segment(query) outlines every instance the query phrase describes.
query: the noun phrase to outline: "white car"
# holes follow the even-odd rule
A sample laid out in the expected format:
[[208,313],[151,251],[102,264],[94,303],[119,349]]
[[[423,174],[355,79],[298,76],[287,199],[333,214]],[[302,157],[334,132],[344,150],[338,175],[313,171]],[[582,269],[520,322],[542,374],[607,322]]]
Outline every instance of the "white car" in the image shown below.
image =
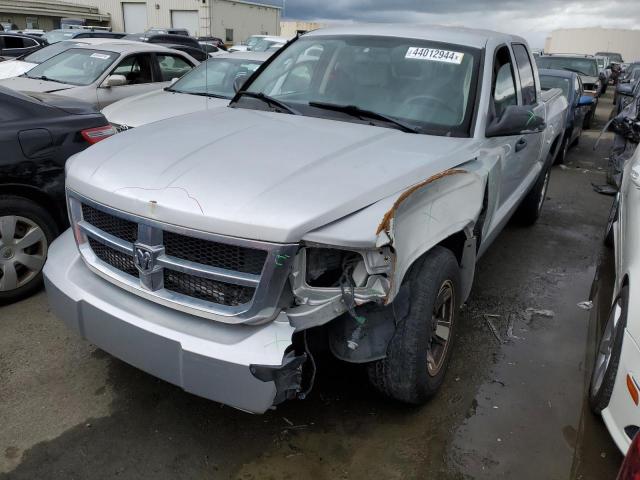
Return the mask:
[[113,39],[97,38],[87,38],[89,39],[69,40],[62,41],[51,45],[46,46],[27,55],[13,59],[8,60],[0,63],[0,79],[10,78],[19,76],[29,71],[33,68],[47,60],[71,48],[87,45],[98,45],[114,41]]
[[229,52],[245,52],[250,50],[254,46],[262,39],[267,37],[267,35],[253,35],[249,37],[245,41],[240,44],[236,44],[229,48]]
[[155,90],[169,85],[174,78],[179,78],[200,63],[186,53],[159,45],[140,42],[120,40],[112,40],[98,45],[84,45],[71,48],[43,62],[21,76],[0,80],[0,85],[19,91],[43,93],[54,93],[86,101],[98,107],[103,108],[121,99]]
[[609,226],[613,231],[616,275],[612,305],[608,319],[598,346],[589,392],[589,399],[592,410],[601,415],[614,441],[622,452],[626,452],[640,426],[640,291],[639,285],[640,275],[640,188],[640,149],[637,149],[633,157],[626,163],[621,188],[613,208]]
[[235,54],[221,54],[201,64],[169,87],[122,100],[104,108],[102,112],[118,132],[168,118],[207,109],[226,106],[234,95],[234,82],[239,78],[247,78],[271,55],[266,53],[239,52]]

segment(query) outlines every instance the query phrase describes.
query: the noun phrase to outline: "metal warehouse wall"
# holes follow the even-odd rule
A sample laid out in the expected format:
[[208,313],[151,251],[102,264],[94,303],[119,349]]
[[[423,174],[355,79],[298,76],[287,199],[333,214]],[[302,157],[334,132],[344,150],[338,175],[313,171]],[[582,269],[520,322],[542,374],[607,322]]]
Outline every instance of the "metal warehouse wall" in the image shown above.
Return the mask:
[[255,4],[237,2],[230,0],[86,0],[65,0],[71,3],[98,7],[100,11],[111,14],[111,26],[114,31],[125,31],[122,3],[141,3],[147,5],[147,27],[171,27],[171,10],[199,11],[199,31],[190,33],[200,36],[214,35],[225,39],[226,28],[233,29],[234,41],[241,41],[250,35],[263,33],[273,35],[279,35],[280,29],[280,9],[272,7]]
[[607,29],[603,28],[583,28],[579,29],[563,29],[553,31],[548,39],[544,49],[551,53],[570,53],[593,54],[599,51],[609,51],[621,53],[625,61],[640,60],[640,30]]
[[255,34],[280,35],[280,9],[266,6],[254,5],[222,0],[214,0],[211,7],[212,29],[212,34],[227,41],[226,35],[226,29],[233,29],[233,39],[228,42],[237,43],[244,40],[251,35]]

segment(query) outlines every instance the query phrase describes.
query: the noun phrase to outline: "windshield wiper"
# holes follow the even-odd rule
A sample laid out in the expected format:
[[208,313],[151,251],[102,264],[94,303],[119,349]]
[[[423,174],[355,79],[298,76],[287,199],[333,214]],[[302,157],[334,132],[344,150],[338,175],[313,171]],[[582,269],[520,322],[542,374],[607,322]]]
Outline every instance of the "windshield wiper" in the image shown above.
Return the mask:
[[322,109],[344,113],[362,119],[368,118],[369,119],[380,120],[393,125],[404,132],[417,134],[421,132],[418,129],[386,115],[377,112],[366,110],[354,105],[343,105],[320,102],[309,102],[309,106]]
[[36,79],[40,80],[53,82],[58,83],[67,83],[61,81],[49,78],[43,75],[44,76],[37,77],[33,77],[25,74],[25,75],[27,78]]
[[299,112],[285,103],[281,101],[267,95],[261,92],[253,92],[242,90],[237,93],[237,97],[246,96],[251,98],[255,98],[273,106],[280,109],[284,110],[289,113],[295,115],[300,115],[300,112]]
[[185,94],[199,96],[203,96],[224,99],[229,99],[232,97],[218,94],[203,92],[191,92],[178,90],[168,87],[164,88],[164,92],[165,91],[173,93]]

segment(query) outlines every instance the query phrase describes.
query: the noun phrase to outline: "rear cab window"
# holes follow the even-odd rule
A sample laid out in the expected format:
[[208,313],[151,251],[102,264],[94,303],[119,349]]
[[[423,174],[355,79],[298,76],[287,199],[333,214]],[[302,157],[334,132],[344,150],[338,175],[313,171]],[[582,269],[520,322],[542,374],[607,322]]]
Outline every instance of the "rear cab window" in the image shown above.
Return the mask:
[[515,57],[517,67],[520,80],[522,101],[524,105],[533,105],[537,103],[537,95],[535,79],[533,67],[526,47],[521,44],[513,44],[512,46]]

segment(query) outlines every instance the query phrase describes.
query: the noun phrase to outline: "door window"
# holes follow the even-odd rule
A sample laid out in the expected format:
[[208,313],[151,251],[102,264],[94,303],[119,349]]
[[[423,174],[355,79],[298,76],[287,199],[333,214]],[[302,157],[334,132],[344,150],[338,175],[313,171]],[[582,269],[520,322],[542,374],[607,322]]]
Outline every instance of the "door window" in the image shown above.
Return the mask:
[[492,89],[492,96],[495,116],[500,117],[507,107],[513,105],[517,105],[517,96],[513,65],[510,53],[507,47],[501,47],[497,53],[494,63],[494,83]]
[[170,81],[174,78],[179,78],[192,69],[192,66],[185,60],[181,57],[174,55],[157,55],[157,58],[160,70],[161,77],[161,81]]
[[151,83],[153,80],[150,58],[148,54],[140,54],[127,57],[121,61],[111,73],[111,75],[121,75],[125,77],[127,81],[127,85],[131,85]]
[[532,105],[537,102],[536,87],[533,69],[528,52],[525,46],[521,44],[514,44],[513,49],[520,79],[522,99],[524,105]]
[[16,49],[27,48],[35,45],[37,43],[31,39],[27,39],[20,37],[8,36],[4,36],[4,49]]

